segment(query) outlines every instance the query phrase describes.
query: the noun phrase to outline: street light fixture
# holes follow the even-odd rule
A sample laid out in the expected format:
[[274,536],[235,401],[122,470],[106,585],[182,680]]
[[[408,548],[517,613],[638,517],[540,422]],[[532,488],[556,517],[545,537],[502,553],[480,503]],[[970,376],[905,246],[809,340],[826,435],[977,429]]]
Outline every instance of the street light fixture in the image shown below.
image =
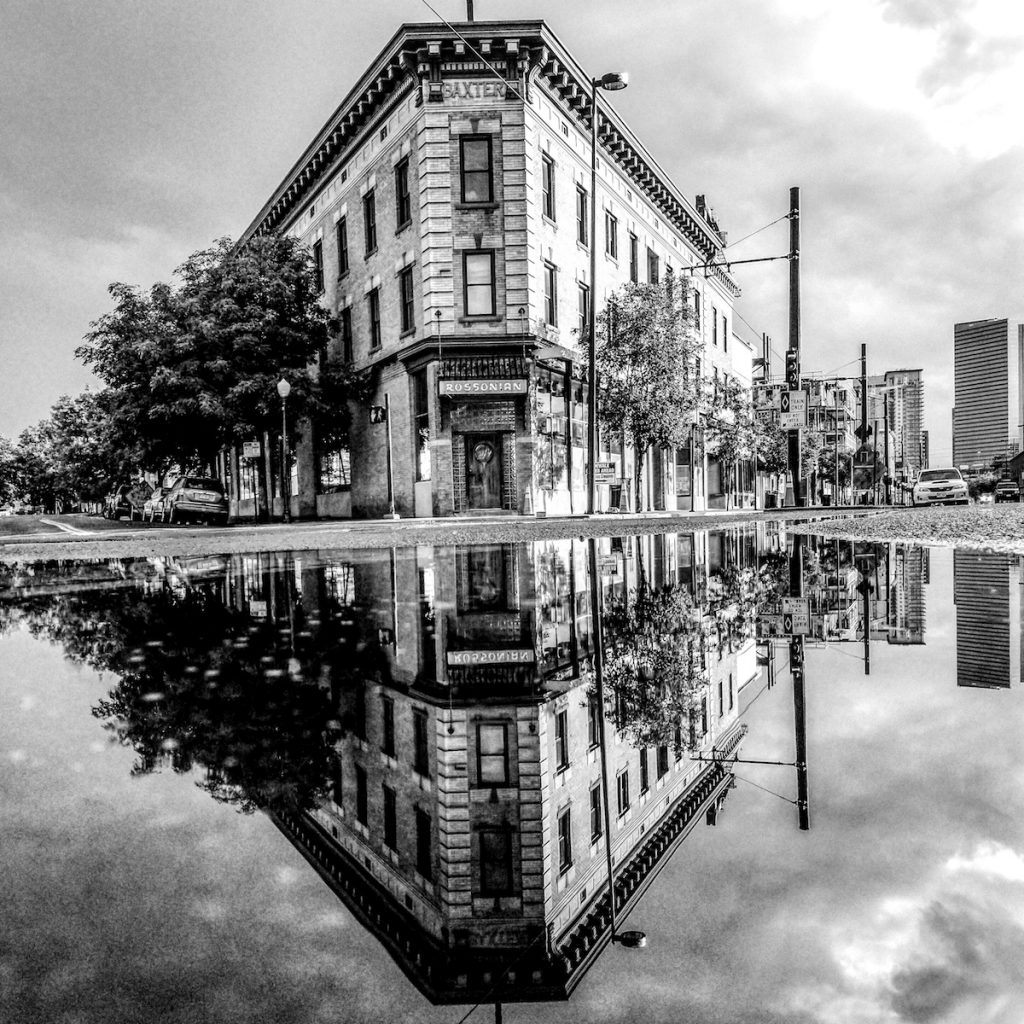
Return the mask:
[[591,157],[589,298],[587,314],[588,340],[588,431],[587,512],[592,515],[596,510],[596,462],[598,454],[597,397],[596,344],[596,268],[597,232],[596,221],[597,199],[597,141],[598,119],[597,95],[599,88],[608,91],[620,91],[628,86],[628,72],[610,72],[591,80]]
[[287,454],[288,436],[286,403],[292,387],[286,378],[282,377],[277,383],[277,391],[281,399],[282,415],[282,430],[280,464],[280,469],[283,515],[283,522],[287,523],[291,522],[290,507],[290,492],[287,470]]

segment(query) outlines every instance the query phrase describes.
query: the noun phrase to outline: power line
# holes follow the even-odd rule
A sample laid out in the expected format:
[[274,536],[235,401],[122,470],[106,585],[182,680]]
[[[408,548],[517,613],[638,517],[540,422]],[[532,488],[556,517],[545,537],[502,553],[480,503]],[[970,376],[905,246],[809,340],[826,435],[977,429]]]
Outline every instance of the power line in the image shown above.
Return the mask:
[[734,247],[765,230],[784,220],[790,219],[791,214],[788,212],[775,220],[733,242],[727,243],[729,244],[722,249]]

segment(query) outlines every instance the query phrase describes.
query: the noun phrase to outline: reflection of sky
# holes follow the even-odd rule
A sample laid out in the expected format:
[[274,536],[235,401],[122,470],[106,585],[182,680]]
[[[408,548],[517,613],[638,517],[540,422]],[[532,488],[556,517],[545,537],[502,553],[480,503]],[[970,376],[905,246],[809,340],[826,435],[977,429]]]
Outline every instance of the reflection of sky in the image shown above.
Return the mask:
[[[568,1003],[507,1007],[505,1020],[689,1020],[712,1024],[873,1024],[908,1022],[1019,1024],[1024,1018],[1024,820],[1021,692],[957,688],[951,553],[933,550],[925,647],[871,646],[871,676],[864,677],[859,643],[808,651],[806,665],[812,831],[798,832],[795,808],[743,782],[730,795],[717,829],[699,827],[676,853],[628,922],[648,932],[647,951],[607,951]],[[285,1021],[460,1020],[463,1009],[428,1006],[287,842],[261,816],[243,817],[170,774],[130,780],[131,752],[110,748],[88,708],[113,682],[64,664],[57,652],[17,634],[0,644],[0,902],[6,909],[0,936],[0,1018],[82,1021],[151,1020]],[[793,752],[793,713],[788,672],[750,708],[743,757],[788,760]],[[745,766],[737,773],[785,796],[796,793],[792,768]]]

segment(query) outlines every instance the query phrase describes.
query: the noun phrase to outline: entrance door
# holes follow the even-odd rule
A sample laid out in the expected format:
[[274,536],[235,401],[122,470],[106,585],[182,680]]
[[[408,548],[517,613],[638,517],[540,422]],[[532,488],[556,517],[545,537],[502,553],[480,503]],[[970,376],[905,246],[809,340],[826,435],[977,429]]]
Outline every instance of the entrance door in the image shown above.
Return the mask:
[[502,468],[501,435],[496,433],[466,434],[466,470],[468,505],[469,509],[491,509],[502,508]]

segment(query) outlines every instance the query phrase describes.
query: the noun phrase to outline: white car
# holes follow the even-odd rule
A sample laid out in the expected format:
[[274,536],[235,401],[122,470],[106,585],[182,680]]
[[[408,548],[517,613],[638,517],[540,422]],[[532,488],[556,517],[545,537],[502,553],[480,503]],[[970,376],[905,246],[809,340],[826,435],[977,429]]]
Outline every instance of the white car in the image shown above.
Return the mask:
[[923,469],[913,488],[912,503],[916,506],[936,504],[970,504],[967,482],[963,478],[959,470],[955,468]]

